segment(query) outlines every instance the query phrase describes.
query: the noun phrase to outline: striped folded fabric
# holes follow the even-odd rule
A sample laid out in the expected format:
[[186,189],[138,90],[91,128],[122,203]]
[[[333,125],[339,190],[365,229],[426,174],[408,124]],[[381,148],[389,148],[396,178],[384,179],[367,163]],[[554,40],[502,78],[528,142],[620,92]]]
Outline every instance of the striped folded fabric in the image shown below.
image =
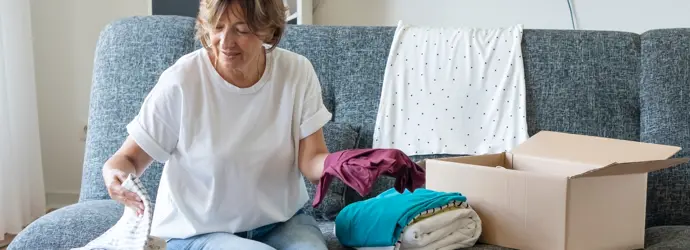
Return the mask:
[[162,239],[150,236],[150,229],[152,220],[153,212],[150,199],[143,185],[135,175],[130,174],[127,179],[123,182],[122,187],[135,193],[142,199],[144,206],[144,211],[141,216],[137,216],[136,211],[126,206],[123,215],[118,222],[104,233],[83,247],[77,248],[72,248],[72,250],[165,250],[166,246],[166,242]]

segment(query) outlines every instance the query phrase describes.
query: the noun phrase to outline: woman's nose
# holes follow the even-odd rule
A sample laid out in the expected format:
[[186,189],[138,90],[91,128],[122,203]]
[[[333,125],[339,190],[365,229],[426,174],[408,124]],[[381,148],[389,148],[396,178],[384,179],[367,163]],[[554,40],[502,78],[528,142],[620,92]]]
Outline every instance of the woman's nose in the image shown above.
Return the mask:
[[222,38],[220,42],[221,47],[226,48],[234,47],[236,43],[235,42],[232,38]]
[[224,46],[225,47],[230,47],[230,45],[234,46],[235,42],[235,37],[232,33],[231,31],[225,31],[222,36],[220,41]]

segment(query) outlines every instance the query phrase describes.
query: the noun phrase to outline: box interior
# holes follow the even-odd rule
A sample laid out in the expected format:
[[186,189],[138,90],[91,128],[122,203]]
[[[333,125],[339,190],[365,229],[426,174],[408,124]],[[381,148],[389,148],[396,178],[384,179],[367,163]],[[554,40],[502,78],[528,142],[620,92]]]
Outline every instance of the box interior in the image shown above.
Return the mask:
[[600,165],[587,164],[576,162],[572,162],[555,159],[551,159],[531,156],[527,155],[517,155],[510,153],[493,154],[473,156],[453,157],[451,158],[435,159],[436,160],[464,164],[475,166],[481,166],[489,168],[494,168],[498,171],[503,170],[513,170],[562,177],[567,177],[583,173],[601,167]]
[[688,159],[668,159],[680,150],[679,147],[605,138],[548,131],[542,131],[533,136],[510,152],[472,156],[451,157],[437,160],[493,168],[497,170],[516,170],[525,172],[572,178],[627,174],[632,173],[644,173],[674,166],[688,161]]

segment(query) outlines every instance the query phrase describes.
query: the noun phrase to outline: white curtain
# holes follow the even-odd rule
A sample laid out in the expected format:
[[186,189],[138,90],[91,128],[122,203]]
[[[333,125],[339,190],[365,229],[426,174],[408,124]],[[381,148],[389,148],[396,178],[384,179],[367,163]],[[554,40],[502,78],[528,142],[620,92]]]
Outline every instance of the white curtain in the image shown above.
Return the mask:
[[5,233],[16,234],[24,227],[38,217],[45,213],[46,205],[39,135],[37,104],[30,6],[30,0],[0,0],[0,241],[4,238]]

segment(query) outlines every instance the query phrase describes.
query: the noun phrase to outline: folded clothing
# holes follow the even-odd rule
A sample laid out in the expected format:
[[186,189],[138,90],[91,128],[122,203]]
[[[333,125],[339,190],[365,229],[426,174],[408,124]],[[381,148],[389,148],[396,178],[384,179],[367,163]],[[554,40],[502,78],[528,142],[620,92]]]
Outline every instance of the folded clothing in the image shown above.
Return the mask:
[[413,191],[405,190],[402,194],[392,188],[371,199],[353,203],[345,207],[335,219],[335,235],[344,246],[360,249],[371,249],[375,248],[386,249],[443,249],[444,246],[453,247],[457,245],[474,245],[481,232],[481,222],[476,214],[466,202],[466,197],[456,192],[442,192],[419,188]]
[[395,189],[401,193],[406,189],[413,190],[423,186],[425,182],[425,170],[413,161],[401,151],[396,149],[352,149],[335,152],[330,154],[325,158],[323,174],[318,185],[312,205],[314,208],[319,205],[331,182],[333,177],[339,178],[343,183],[357,191],[362,196],[367,195],[370,191],[377,178],[381,175],[391,176],[396,178]]
[[150,230],[153,213],[153,209],[150,198],[145,190],[144,186],[135,175],[130,174],[126,180],[122,183],[122,187],[137,194],[142,200],[144,207],[144,213],[139,217],[133,209],[126,207],[123,215],[118,222],[104,233],[83,247],[77,248],[72,248],[72,250],[166,250],[166,242],[162,239],[150,236]]
[[455,202],[454,200],[453,204],[436,209],[429,210],[404,229],[402,235],[400,242],[400,249],[413,250],[450,250],[474,246],[482,233],[481,221],[475,210],[472,209],[467,202]]

